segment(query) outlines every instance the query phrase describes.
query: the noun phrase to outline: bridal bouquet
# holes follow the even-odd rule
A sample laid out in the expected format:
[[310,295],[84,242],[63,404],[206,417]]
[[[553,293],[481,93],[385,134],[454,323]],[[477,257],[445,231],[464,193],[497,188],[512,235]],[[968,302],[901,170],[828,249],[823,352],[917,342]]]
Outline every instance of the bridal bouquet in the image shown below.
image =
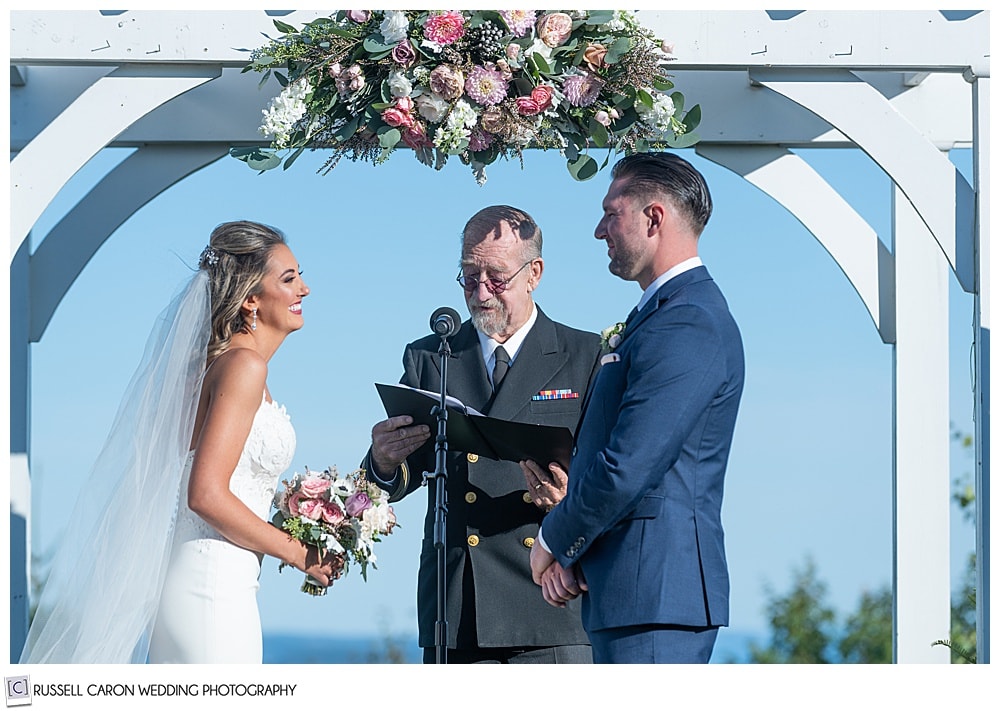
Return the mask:
[[[362,577],[366,580],[368,564],[375,568],[374,544],[391,533],[396,526],[396,519],[386,493],[366,480],[364,470],[357,470],[347,477],[341,477],[334,466],[320,472],[310,471],[307,466],[304,474],[295,473],[291,481],[283,481],[284,488],[275,494],[273,523],[299,541],[319,548],[321,553],[333,552],[337,560],[333,576],[337,580],[347,572],[352,561],[360,565]],[[326,595],[327,589],[308,575],[301,591],[316,596]],[[286,563],[280,563],[279,571],[285,567]]]
[[[261,84],[273,75],[283,88],[263,112],[262,133],[273,138],[270,147],[233,148],[230,154],[260,171],[283,164],[277,151],[288,151],[285,169],[306,149],[327,148],[333,152],[323,169],[330,171],[343,156],[381,164],[399,146],[409,147],[420,162],[440,170],[451,155],[470,165],[479,184],[485,183],[485,167],[499,158],[521,157],[524,148],[558,149],[566,158],[569,171],[576,180],[590,179],[609,162],[612,151],[641,152],[663,147],[684,148],[699,141],[693,130],[700,121],[700,106],[685,110],[683,94],[675,90],[665,67],[673,58],[671,45],[657,39],[626,10],[342,10],[297,27],[275,20],[280,35],[252,52],[246,70],[263,73]],[[589,154],[590,147],[609,150],[601,165]]]

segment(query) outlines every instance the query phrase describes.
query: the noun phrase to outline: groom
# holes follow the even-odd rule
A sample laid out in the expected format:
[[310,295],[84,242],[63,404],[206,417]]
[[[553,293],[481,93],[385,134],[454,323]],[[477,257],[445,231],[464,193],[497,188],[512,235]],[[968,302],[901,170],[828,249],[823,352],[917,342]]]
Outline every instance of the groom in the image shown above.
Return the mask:
[[[710,658],[719,626],[728,624],[728,580],[721,515],[724,477],[743,386],[744,362],[740,333],[724,298],[698,257],[698,239],[713,209],[705,179],[686,161],[667,152],[631,155],[616,163],[595,236],[607,243],[611,273],[639,284],[645,291],[614,348],[605,356],[581,417],[566,497],[546,516],[531,555],[532,574],[550,605],[560,606],[584,592],[583,619],[597,663],[706,663]],[[545,472],[534,462],[521,463],[527,477]]]

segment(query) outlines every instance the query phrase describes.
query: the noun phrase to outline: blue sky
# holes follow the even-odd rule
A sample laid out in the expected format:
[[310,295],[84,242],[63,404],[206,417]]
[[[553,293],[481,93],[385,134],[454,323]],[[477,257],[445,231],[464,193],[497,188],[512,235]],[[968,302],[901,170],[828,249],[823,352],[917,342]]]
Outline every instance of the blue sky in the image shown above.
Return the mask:
[[[284,230],[313,293],[304,301],[305,328],[291,335],[270,363],[269,387],[275,399],[286,406],[297,431],[298,449],[292,467],[354,469],[368,447],[372,424],[385,416],[372,383],[398,381],[404,344],[429,332],[428,317],[440,305],[467,314],[456,277],[461,228],[469,216],[485,205],[505,203],[526,209],[543,228],[545,270],[536,301],[551,318],[595,331],[623,318],[640,297],[641,289],[608,273],[606,251],[592,235],[609,180],[608,169],[586,183],[575,182],[556,152],[530,152],[523,164],[500,162],[487,168],[488,182],[481,188],[457,159],[435,173],[402,150],[380,167],[345,161],[327,176],[316,174],[325,156],[305,153],[291,169],[258,174],[228,156],[182,181],[141,209],[109,239],[73,285],[40,342],[32,347],[32,459],[35,553],[42,553],[57,540],[62,518],[95,459],[155,317],[189,273],[215,224],[249,218]],[[861,593],[888,584],[891,578],[891,347],[882,343],[860,299],[824,249],[784,209],[741,178],[687,151],[680,152],[704,172],[714,195],[715,213],[701,239],[701,257],[727,297],[743,333],[748,374],[728,472],[723,513],[732,586],[730,635],[764,632],[766,591],[783,591],[808,558],[812,558],[836,608],[852,610]],[[265,632],[332,635],[415,634],[415,579],[426,496],[418,494],[395,506],[402,528],[378,547],[378,568],[365,584],[356,572],[336,583],[327,598],[311,599],[299,593],[300,573],[290,569],[278,575],[276,560],[265,560],[259,597]],[[890,183],[878,167],[857,150],[814,149],[799,152],[836,186],[886,242],[890,240]],[[960,430],[971,433],[972,300],[951,277],[951,419]],[[94,180],[127,153],[107,149],[75,177],[35,228],[39,240]],[[953,579],[974,546],[974,530],[956,514],[953,518]],[[952,477],[973,471],[972,455],[954,452]],[[972,165],[968,150],[952,154],[967,176]]]

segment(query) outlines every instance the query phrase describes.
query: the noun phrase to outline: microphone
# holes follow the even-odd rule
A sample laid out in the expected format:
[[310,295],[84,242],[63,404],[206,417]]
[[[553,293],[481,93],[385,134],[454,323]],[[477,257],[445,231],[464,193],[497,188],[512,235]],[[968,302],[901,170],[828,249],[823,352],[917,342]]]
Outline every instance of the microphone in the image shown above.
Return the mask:
[[448,338],[458,332],[461,324],[461,319],[457,311],[449,307],[440,307],[434,311],[430,318],[430,326],[432,331],[444,338]]

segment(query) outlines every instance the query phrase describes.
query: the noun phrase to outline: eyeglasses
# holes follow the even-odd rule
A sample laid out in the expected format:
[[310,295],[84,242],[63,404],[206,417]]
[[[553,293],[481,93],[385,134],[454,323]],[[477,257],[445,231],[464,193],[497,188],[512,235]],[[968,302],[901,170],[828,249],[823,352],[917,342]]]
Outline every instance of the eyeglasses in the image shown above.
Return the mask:
[[459,274],[456,280],[463,288],[468,293],[476,292],[480,284],[485,285],[488,292],[494,295],[504,292],[508,287],[511,281],[529,264],[535,260],[530,260],[525,263],[509,277],[502,279],[495,277],[490,277],[484,280],[480,280],[475,276],[463,274]]

